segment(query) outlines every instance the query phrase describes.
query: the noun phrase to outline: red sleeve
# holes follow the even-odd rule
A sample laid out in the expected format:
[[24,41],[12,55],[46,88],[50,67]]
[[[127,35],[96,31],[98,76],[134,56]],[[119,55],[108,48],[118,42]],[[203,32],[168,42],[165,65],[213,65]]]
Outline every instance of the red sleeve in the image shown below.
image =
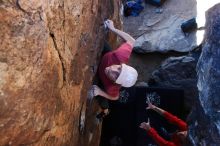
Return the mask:
[[111,96],[114,97],[120,96],[119,95],[120,86],[108,86],[106,89],[106,93]]
[[181,131],[187,131],[188,129],[188,127],[186,123],[180,119],[173,115],[168,112],[166,112],[165,111],[164,116],[170,123],[175,125],[178,126]]
[[123,43],[119,48],[114,51],[113,50],[114,55],[118,58],[119,61],[123,63],[127,63],[130,57],[132,50],[132,46],[131,45],[127,43]]
[[166,140],[161,137],[154,128],[149,128],[151,129],[147,131],[147,134],[160,146],[176,146],[174,143]]

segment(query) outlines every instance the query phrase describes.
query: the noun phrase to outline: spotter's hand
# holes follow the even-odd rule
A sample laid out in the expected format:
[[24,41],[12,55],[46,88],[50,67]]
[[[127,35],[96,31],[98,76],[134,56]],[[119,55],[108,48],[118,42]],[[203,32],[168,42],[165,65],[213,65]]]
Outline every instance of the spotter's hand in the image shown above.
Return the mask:
[[147,99],[148,107],[146,107],[147,111],[149,109],[154,109],[156,106],[152,104],[148,96]]
[[139,127],[148,131],[149,129],[150,131],[150,127],[151,128],[149,119],[148,118],[148,122],[142,122]]

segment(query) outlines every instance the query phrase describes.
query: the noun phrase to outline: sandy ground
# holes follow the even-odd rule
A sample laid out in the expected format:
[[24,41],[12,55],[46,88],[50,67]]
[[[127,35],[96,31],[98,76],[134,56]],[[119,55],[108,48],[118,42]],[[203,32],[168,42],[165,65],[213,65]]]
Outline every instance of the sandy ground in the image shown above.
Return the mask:
[[[129,64],[137,69],[138,73],[139,73],[138,82],[143,82],[141,81],[147,82],[151,75],[153,71],[157,69],[161,64],[164,60],[172,56],[180,56],[188,54],[186,53],[169,52],[165,53],[156,53],[142,54],[138,54],[134,52],[133,52],[131,57],[129,61]],[[137,37],[141,32],[138,28],[143,24],[146,18],[144,17],[149,17],[149,18],[157,16],[162,16],[162,14],[156,14],[155,11],[157,8],[157,7],[149,5],[150,4],[143,4],[145,8],[144,9],[140,14],[139,16],[135,17],[131,16],[127,17],[123,17],[122,15],[123,26],[123,30],[131,35],[135,38],[137,38]],[[160,8],[164,9],[167,7],[168,3],[166,3]],[[193,3],[194,5],[194,0],[188,0],[188,3]],[[168,6],[172,8],[166,8],[169,9],[177,9],[176,11],[178,12],[178,10],[179,9]],[[165,14],[169,16],[169,14],[164,12],[163,16]],[[176,1],[172,1],[175,3],[176,3]]]

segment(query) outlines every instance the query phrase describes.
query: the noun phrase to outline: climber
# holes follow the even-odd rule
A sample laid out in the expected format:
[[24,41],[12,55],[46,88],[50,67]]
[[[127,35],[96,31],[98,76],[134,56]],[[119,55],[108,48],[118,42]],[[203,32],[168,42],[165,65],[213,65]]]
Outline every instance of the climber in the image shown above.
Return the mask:
[[160,146],[181,146],[183,145],[187,135],[187,132],[188,128],[186,123],[180,119],[179,119],[175,116],[160,108],[154,105],[148,100],[148,107],[145,109],[151,109],[155,111],[167,119],[170,123],[175,125],[178,126],[179,130],[179,131],[174,133],[171,137],[171,141],[168,141],[163,138],[158,134],[154,128],[151,128],[149,120],[148,120],[147,124],[146,122],[142,122],[139,127],[147,131],[147,134]]
[[[93,92],[94,96],[97,96],[97,99],[102,109],[101,113],[97,115],[97,118],[102,118],[109,113],[108,106],[108,100],[118,100],[119,98],[119,91],[122,85],[124,87],[129,87],[133,86],[136,82],[138,74],[136,70],[132,67],[127,65],[128,61],[132,51],[134,42],[135,42],[135,39],[128,34],[122,31],[115,28],[113,22],[114,21],[108,20],[104,22],[107,28],[125,40],[125,43],[124,43],[117,49],[113,51],[109,51],[112,49],[109,49],[108,44],[105,44],[104,49],[107,48],[108,50],[104,55],[101,60],[100,64],[98,68],[98,74],[100,81],[101,79],[102,86],[93,85]],[[100,88],[103,86],[103,89]]]

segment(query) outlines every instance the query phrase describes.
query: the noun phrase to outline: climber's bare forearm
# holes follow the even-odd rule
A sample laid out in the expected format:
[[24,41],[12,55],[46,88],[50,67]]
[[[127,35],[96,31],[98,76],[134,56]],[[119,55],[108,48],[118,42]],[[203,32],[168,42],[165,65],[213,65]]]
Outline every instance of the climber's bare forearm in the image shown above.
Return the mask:
[[133,46],[133,45],[135,41],[135,40],[132,36],[127,33],[115,28],[113,28],[112,31],[121,37],[128,43]]

